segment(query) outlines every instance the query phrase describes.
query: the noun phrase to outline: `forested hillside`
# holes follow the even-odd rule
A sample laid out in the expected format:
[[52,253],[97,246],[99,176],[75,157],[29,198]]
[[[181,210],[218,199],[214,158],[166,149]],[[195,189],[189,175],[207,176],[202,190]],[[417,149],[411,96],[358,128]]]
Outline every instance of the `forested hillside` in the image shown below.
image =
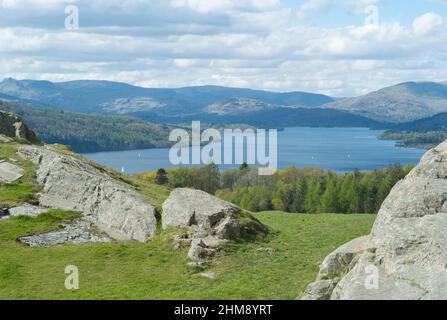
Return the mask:
[[0,101],[0,110],[11,111],[21,116],[24,120],[37,134],[39,138],[46,143],[57,143],[71,146],[77,152],[88,152],[111,151],[128,150],[144,148],[166,147],[169,146],[168,138],[170,129],[165,126],[150,123],[127,116],[108,116],[78,113],[62,110],[47,109],[23,107],[16,104]]
[[221,173],[216,165],[208,165],[202,168],[178,168],[167,171],[161,170],[157,173],[149,173],[141,176],[143,178],[159,184],[167,184],[173,187],[190,187],[203,190],[236,204],[247,210],[255,212],[270,210],[277,210],[296,213],[377,213],[381,205],[395,184],[406,176],[414,166],[410,165],[404,167],[397,165],[372,172],[355,171],[351,173],[340,174],[315,168],[307,168],[303,169],[291,168],[279,171],[274,176],[259,176],[257,170],[244,166],[239,169],[231,169]]
[[378,137],[384,140],[397,140],[397,145],[405,147],[421,148],[426,149],[430,149],[436,146],[441,143],[447,139],[447,131],[442,130],[436,131],[426,131],[428,132],[420,131],[396,131],[387,131]]

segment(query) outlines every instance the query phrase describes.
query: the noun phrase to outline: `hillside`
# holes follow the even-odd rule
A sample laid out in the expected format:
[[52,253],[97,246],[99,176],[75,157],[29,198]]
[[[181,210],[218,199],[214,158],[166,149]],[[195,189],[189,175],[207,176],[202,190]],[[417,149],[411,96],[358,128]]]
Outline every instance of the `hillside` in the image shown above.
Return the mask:
[[447,113],[442,113],[431,117],[414,121],[407,123],[400,124],[393,127],[393,130],[406,131],[418,131],[422,132],[427,131],[436,131],[440,130],[447,131]]
[[[356,126],[387,127],[383,124],[405,123],[430,117],[447,112],[447,84],[431,82],[408,82],[385,88],[359,97],[336,99],[324,95],[301,92],[278,92],[214,86],[205,86],[168,89],[164,88],[145,88],[117,82],[84,80],[56,83],[47,81],[17,80],[9,78],[0,82],[0,100],[14,101],[26,106],[37,106],[43,108],[65,109],[77,112],[116,115],[131,115],[151,122],[164,123],[187,123],[192,119],[212,123],[243,123],[253,125],[262,125],[270,127],[293,126]],[[346,114],[350,116],[340,123],[340,119]],[[317,121],[323,115],[322,124]],[[325,117],[335,119],[326,121]],[[233,119],[242,116],[241,120]]]
[[379,90],[360,97],[350,98],[340,100],[328,104],[324,106],[326,108],[342,110],[369,118],[380,122],[397,123],[403,123],[429,117],[440,113],[447,112],[447,86],[445,83],[423,82],[407,82]]
[[[0,181],[0,249],[2,253],[0,264],[0,299],[269,299],[293,299],[316,274],[318,261],[339,244],[366,233],[372,225],[373,215],[303,215],[267,212],[253,216],[228,203],[201,192],[190,189],[177,189],[171,193],[167,188],[153,184],[139,177],[126,177],[114,171],[97,165],[59,146],[33,146],[12,142],[0,144],[0,159],[23,169],[23,176],[12,182]],[[76,265],[80,271],[80,289],[75,291],[66,290],[63,285],[66,275],[63,268],[68,265]],[[198,238],[187,241],[191,232],[196,236],[213,231],[199,242],[218,241],[220,249],[194,247]],[[196,219],[189,219],[190,231],[185,235],[185,229],[169,227],[182,222],[185,211],[192,213]],[[215,230],[210,230],[208,223],[222,218]],[[265,232],[268,225],[269,234],[258,237],[255,232]]]
[[[187,124],[198,120],[208,124],[213,124],[220,128],[223,125],[244,124],[262,128],[308,127],[356,127],[379,128],[386,128],[387,126],[379,122],[360,116],[343,111],[318,108],[302,108],[280,107],[266,108],[252,112],[246,112],[245,107],[230,105],[229,108],[233,111],[237,108],[236,114],[222,110],[217,112],[222,114],[210,113],[201,113],[193,115],[177,115],[173,116],[150,113],[133,114],[144,120],[159,123],[167,123],[180,125]],[[225,103],[224,108],[228,107]]]
[[170,128],[166,126],[148,123],[129,116],[111,116],[76,113],[71,111],[37,108],[24,107],[15,103],[8,103],[0,100],[0,110],[13,111],[22,117],[37,134],[40,139],[46,143],[56,143],[68,145],[78,152],[87,152],[114,151],[161,147],[166,147],[170,146],[168,139]]
[[[16,218],[6,221],[0,221],[0,248],[2,252],[0,263],[0,299],[188,299],[295,299],[316,276],[319,262],[332,250],[346,241],[368,233],[376,216],[370,215],[301,215],[272,212],[259,213],[255,215],[259,220],[276,231],[278,235],[257,243],[235,243],[220,253],[206,270],[217,274],[217,279],[213,280],[202,276],[186,264],[186,249],[174,249],[170,233],[162,233],[152,241],[145,244],[129,242],[120,243],[72,245],[43,249],[30,249],[17,244],[15,239],[23,234],[56,229],[60,223],[70,218],[70,214],[54,212],[37,218]],[[82,271],[80,290],[72,291],[65,290],[63,284],[65,280],[64,267],[74,264]]]
[[430,149],[436,146],[447,139],[447,113],[442,113],[437,115],[427,118],[406,123],[399,124],[392,127],[392,129],[383,133],[379,138],[386,140],[397,140],[399,145],[406,147],[412,147]]

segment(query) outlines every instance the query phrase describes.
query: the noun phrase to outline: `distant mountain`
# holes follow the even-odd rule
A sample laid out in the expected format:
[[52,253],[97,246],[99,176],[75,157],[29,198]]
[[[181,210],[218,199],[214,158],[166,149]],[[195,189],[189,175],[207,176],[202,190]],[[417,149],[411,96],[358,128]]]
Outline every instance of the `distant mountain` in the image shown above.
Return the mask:
[[393,130],[406,131],[436,131],[440,130],[447,131],[447,113],[442,113],[431,117],[411,122],[407,123],[400,124],[393,127]]
[[112,114],[126,114],[149,111],[164,115],[169,114],[173,115],[177,113],[186,114],[202,113],[208,107],[217,103],[225,103],[234,99],[252,99],[273,105],[317,107],[335,100],[323,95],[300,92],[281,93],[247,89],[212,86],[191,87],[172,89],[154,89],[138,87],[123,83],[104,81],[74,81],[58,83],[53,83],[48,81],[18,80],[7,78],[0,83],[0,93],[21,99],[32,100],[44,105],[80,112]]
[[383,129],[388,127],[377,121],[343,111],[318,108],[302,108],[280,107],[279,108],[263,109],[252,112],[243,112],[218,114],[212,113],[203,113],[191,115],[180,115],[174,116],[151,113],[143,113],[137,115],[139,118],[156,123],[184,124],[193,121],[201,121],[208,124],[220,126],[222,125],[243,124],[263,128],[272,128],[279,129],[289,127],[362,127]]
[[440,113],[447,112],[447,83],[423,82],[407,82],[379,90],[360,97],[343,99],[335,102],[330,103],[324,106],[326,108],[342,110],[369,118],[380,122],[397,123],[403,123],[430,117]]
[[[389,87],[355,98],[336,99],[324,95],[301,92],[282,93],[248,89],[213,86],[203,86],[168,89],[156,88],[145,88],[117,82],[84,80],[56,83],[47,81],[19,80],[9,78],[0,82],[0,100],[15,101],[22,105],[71,110],[77,112],[113,115],[130,115],[153,122],[174,123],[187,119],[207,121],[215,123],[266,123],[271,127],[278,127],[286,123],[298,124],[303,123],[310,123],[318,125],[318,116],[335,115],[333,126],[337,126],[341,115],[355,115],[346,119],[352,120],[351,126],[358,126],[368,122],[394,124],[409,122],[430,117],[440,113],[447,113],[447,83],[423,82],[408,82]],[[321,125],[329,125],[325,120]],[[340,113],[328,112],[332,110]]]
[[276,105],[253,99],[241,98],[234,98],[229,101],[225,102],[217,102],[209,106],[205,110],[206,112],[222,116],[243,114],[270,110],[284,108],[283,106]]

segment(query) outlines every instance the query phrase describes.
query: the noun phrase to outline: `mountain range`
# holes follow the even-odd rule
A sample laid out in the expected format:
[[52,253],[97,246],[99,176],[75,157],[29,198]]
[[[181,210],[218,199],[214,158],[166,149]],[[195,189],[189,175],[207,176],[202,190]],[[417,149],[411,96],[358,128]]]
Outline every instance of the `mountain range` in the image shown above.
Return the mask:
[[[409,134],[414,138],[414,132],[418,130],[418,140],[431,140],[430,136],[443,137],[446,130],[447,116],[447,83],[427,82],[408,82],[385,88],[359,97],[339,98],[304,92],[278,92],[214,86],[189,87],[169,89],[140,87],[118,82],[83,80],[55,83],[49,81],[19,80],[8,78],[0,82],[0,100],[2,109],[19,113],[28,122],[43,141],[51,143],[59,142],[70,145],[79,152],[135,149],[168,146],[167,136],[171,126],[187,126],[193,121],[199,121],[211,125],[247,125],[266,128],[281,128],[298,126],[309,127],[366,127],[376,129],[389,129],[388,136],[392,133],[392,137]],[[429,137],[423,132],[430,132]]]
[[328,108],[345,111],[372,119],[380,122],[397,123],[402,123],[409,122],[433,116],[437,114],[447,112],[447,83],[425,82],[406,82],[358,97],[339,100],[325,105],[325,108]]
[[[447,83],[427,82],[408,82],[385,88],[359,97],[343,98],[336,98],[324,95],[304,92],[273,92],[258,90],[212,86],[189,87],[168,89],[164,88],[145,88],[118,82],[83,80],[55,83],[49,81],[27,80],[17,80],[8,78],[0,82],[0,99],[15,102],[27,106],[64,109],[77,112],[122,115],[132,115],[145,120],[154,122],[175,123],[187,122],[192,119],[206,121],[212,123],[249,123],[253,125],[283,126],[287,125],[340,126],[338,119],[345,117],[349,114],[350,125],[373,126],[405,123],[430,117],[447,112]],[[319,118],[334,118],[334,123],[319,122]]]

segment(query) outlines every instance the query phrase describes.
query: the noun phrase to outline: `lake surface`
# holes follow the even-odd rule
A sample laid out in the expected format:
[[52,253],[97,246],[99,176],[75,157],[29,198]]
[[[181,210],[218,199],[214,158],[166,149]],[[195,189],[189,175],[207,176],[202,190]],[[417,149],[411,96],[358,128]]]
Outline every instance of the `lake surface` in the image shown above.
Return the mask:
[[[301,128],[288,128],[278,134],[278,165],[280,169],[292,166],[301,167],[318,167],[339,172],[346,172],[356,170],[372,170],[382,168],[397,163],[405,164],[412,163],[417,164],[426,150],[409,148],[396,147],[394,141],[384,141],[376,138],[383,132],[364,128]],[[164,168],[168,169],[174,167],[169,160],[169,149],[147,149],[129,151],[90,153],[83,155],[87,158],[120,171],[124,170],[125,174],[132,174]],[[224,170],[230,166],[222,166]]]

